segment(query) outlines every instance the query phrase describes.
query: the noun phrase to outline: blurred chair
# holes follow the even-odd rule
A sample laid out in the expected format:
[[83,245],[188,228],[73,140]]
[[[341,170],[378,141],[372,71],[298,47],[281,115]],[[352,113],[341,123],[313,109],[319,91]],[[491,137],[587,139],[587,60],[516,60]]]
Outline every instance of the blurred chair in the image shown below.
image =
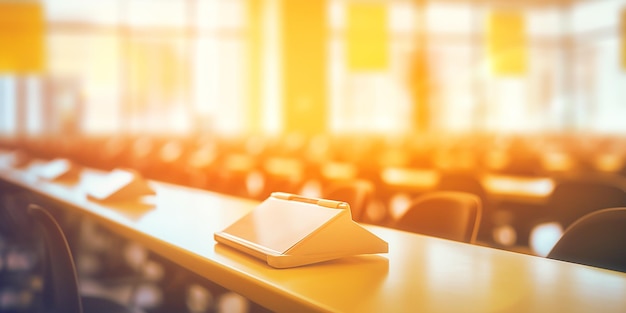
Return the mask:
[[156,158],[157,158],[158,152],[162,143],[157,138],[150,136],[142,135],[131,141],[125,164],[119,164],[118,167],[128,167],[141,173],[144,177],[151,178],[153,173],[150,172],[150,168]]
[[251,197],[247,185],[247,180],[250,174],[257,171],[259,161],[254,157],[244,153],[230,153],[225,155],[218,161],[220,165],[213,177],[214,180],[210,183],[214,184],[210,189],[223,193],[240,197]]
[[216,141],[203,140],[203,141],[196,143],[197,147],[189,151],[189,155],[183,160],[183,164],[187,182],[189,186],[197,188],[207,189],[211,189],[215,190],[217,186],[214,181],[219,167],[220,169],[219,154],[219,148]]
[[23,209],[25,205],[20,205],[29,198],[25,193],[0,182],[0,312],[30,312],[35,309],[35,305],[40,295],[41,288],[37,282],[41,280],[41,274],[38,266],[41,258],[38,252],[35,235],[34,237],[29,217]]
[[463,172],[444,172],[440,173],[439,180],[437,184],[436,189],[440,191],[459,191],[464,192],[471,193],[477,196],[484,202],[486,197],[486,194],[483,186],[479,179],[473,173]]
[[626,207],[619,207],[600,210],[586,215],[575,222],[567,229],[548,255],[548,258],[576,263],[618,271],[626,272]]
[[488,201],[487,194],[480,180],[476,173],[464,171],[446,171],[441,173],[436,188],[437,191],[456,191],[470,193],[475,195],[480,199],[481,205],[482,218],[480,222],[479,232],[477,236],[480,241],[492,242],[492,233],[494,222],[493,205]]
[[129,160],[132,142],[131,138],[125,136],[117,135],[105,139],[98,151],[100,151],[93,156],[96,160],[97,168],[109,171],[121,166],[125,166],[129,165]]
[[600,209],[626,206],[626,193],[619,187],[605,182],[581,180],[566,180],[558,183],[555,188],[548,201],[547,207],[553,214],[553,218],[560,223],[564,229],[578,219],[587,214]]
[[157,157],[153,159],[148,171],[153,179],[166,182],[183,185],[188,185],[189,183],[186,173],[184,171],[184,166],[183,162],[188,158],[189,150],[189,144],[185,139],[179,138],[170,138],[159,148]]
[[[520,230],[520,236],[528,238],[529,245],[535,254],[545,257],[562,234],[562,229],[566,229],[574,222],[585,215],[605,208],[620,207],[626,206],[626,193],[618,186],[610,182],[598,180],[575,178],[570,178],[557,183],[545,206],[531,218],[518,219],[517,224]],[[561,230],[557,233],[551,232],[543,234],[541,230],[550,225]]]
[[398,229],[446,239],[469,243],[473,243],[476,238],[481,218],[482,211],[480,199],[476,196],[465,192],[431,192],[415,199],[410,206],[408,210],[396,223],[394,227]]
[[377,196],[384,202],[387,214],[386,219],[382,224],[389,225],[393,225],[394,221],[406,212],[410,204],[411,200],[433,189],[439,179],[439,175],[437,171],[429,169],[423,169],[411,167],[386,167],[379,170],[380,181],[377,185]]
[[72,254],[65,236],[61,228],[53,216],[46,210],[36,205],[30,205],[27,212],[40,232],[44,245],[44,272],[43,301],[42,306],[45,312],[60,312],[69,313],[92,312],[106,312],[110,313],[133,312],[124,306],[106,298],[87,296],[81,296],[79,291],[78,278]]
[[252,196],[252,198],[259,199],[264,199],[270,196],[272,192],[277,192],[298,193],[304,183],[306,164],[298,158],[271,157],[264,160],[260,166],[263,180],[261,191]]
[[342,182],[337,182],[331,185],[323,191],[322,198],[347,202],[350,206],[353,221],[361,222],[366,219],[366,211],[368,206],[374,195],[374,186],[370,181],[358,179]]

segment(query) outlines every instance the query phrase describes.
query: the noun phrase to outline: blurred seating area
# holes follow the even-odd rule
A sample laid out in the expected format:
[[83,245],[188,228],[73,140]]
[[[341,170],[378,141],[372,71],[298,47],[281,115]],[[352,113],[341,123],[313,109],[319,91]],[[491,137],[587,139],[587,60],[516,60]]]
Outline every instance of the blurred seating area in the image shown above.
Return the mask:
[[[69,212],[63,205],[44,197],[24,190],[2,181],[0,185],[0,313],[15,313],[49,312],[53,304],[65,303],[72,298],[71,282],[65,272],[49,271],[49,263],[56,261],[47,254],[43,244],[48,235],[40,234],[34,226],[36,222],[29,214],[28,206],[40,206],[56,221],[64,235],[74,262],[81,298],[85,297],[82,306],[84,312],[125,312],[148,313],[187,312],[268,312],[268,310],[217,284],[202,278],[195,273],[150,250],[136,240],[123,237],[90,217]],[[47,158],[33,150],[21,150],[16,155],[17,167],[26,167],[32,157]],[[59,312],[73,312],[64,304]],[[93,152],[99,151],[94,147]]]
[[[65,159],[83,167],[104,171],[131,169],[147,179],[260,202],[277,191],[349,202],[354,221],[463,241],[472,244],[546,257],[567,229],[583,216],[603,209],[626,207],[626,106],[622,105],[626,78],[626,0],[469,1],[405,0],[374,1],[336,0],[292,1],[262,0],[116,0],[90,5],[77,0],[0,1],[0,153],[0,166],[27,169],[31,160]],[[31,235],[17,225],[27,220],[21,212],[34,203],[50,210],[63,228],[76,257],[81,287],[90,292],[103,292],[142,312],[265,312],[263,308],[209,281],[83,216],[70,216],[50,203],[0,182],[0,282],[11,282],[0,286],[0,311],[28,312],[41,296],[40,255]],[[434,193],[456,196],[424,205],[417,205]],[[455,237],[438,231],[449,226],[441,215],[447,215],[452,228],[464,227]],[[437,230],[428,229],[436,223],[417,223],[425,216],[437,217]],[[434,209],[443,203],[453,203],[446,214]]]
[[407,209],[413,199],[430,191],[462,191],[474,194],[482,200],[483,212],[477,239],[478,244],[545,256],[563,230],[578,218],[594,210],[626,205],[624,190],[626,182],[626,139],[618,136],[594,136],[579,134],[530,136],[498,136],[486,135],[387,137],[363,136],[302,136],[293,134],[282,136],[234,136],[203,135],[192,137],[171,137],[144,135],[101,137],[39,137],[2,140],[2,149],[15,151],[26,165],[28,156],[47,159],[66,158],[84,166],[106,170],[117,168],[134,169],[149,179],[213,191],[239,197],[262,200],[275,191],[294,193],[314,197],[342,198],[353,206],[353,218],[360,222],[393,227],[395,222]]

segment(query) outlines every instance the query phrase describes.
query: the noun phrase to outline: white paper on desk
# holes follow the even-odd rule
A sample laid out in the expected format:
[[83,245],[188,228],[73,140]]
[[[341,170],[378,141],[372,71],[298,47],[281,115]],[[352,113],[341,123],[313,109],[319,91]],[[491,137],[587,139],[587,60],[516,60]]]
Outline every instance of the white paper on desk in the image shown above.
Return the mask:
[[215,240],[266,261],[270,265],[277,268],[283,268],[299,266],[348,256],[361,254],[384,253],[388,252],[388,244],[356,223],[352,220],[349,208],[332,208],[314,203],[281,199],[273,195],[267,199],[251,212],[222,231],[215,234]]
[[152,195],[156,192],[149,186],[148,182],[137,173],[131,170],[115,169],[97,183],[88,187],[87,196],[92,199],[102,201],[108,200],[112,201],[125,200],[132,200],[145,195]]
[[73,178],[77,178],[79,170],[76,167],[70,160],[64,159],[56,159],[45,164],[41,165],[37,168],[38,176],[44,179],[49,180],[55,180],[60,178],[73,176]]
[[24,167],[30,163],[31,159],[27,154],[21,151],[17,150],[18,151],[12,151],[7,153],[0,156],[0,166],[5,167],[21,168]]

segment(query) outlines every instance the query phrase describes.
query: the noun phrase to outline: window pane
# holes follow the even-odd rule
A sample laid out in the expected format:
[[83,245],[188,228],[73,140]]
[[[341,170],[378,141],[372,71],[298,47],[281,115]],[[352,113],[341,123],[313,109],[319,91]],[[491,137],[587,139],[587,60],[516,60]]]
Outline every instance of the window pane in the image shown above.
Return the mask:
[[120,12],[120,1],[126,2],[126,0],[87,1],[79,0],[43,0],[47,19],[51,22],[84,22],[93,25],[114,25],[119,22]]
[[114,132],[120,128],[119,109],[121,105],[120,96],[120,65],[121,61],[119,39],[113,34],[98,34],[94,33],[76,34],[59,32],[49,34],[48,47],[49,64],[52,77],[57,79],[75,81],[78,95],[75,95],[83,108],[83,115],[80,121],[84,132],[91,133]]
[[0,135],[11,135],[15,134],[17,125],[16,124],[16,107],[15,82],[14,78],[6,76],[0,76]]
[[183,27],[187,24],[186,20],[187,16],[185,1],[159,0],[128,0],[125,4],[127,12],[125,12],[127,21],[133,26],[140,27]]
[[578,3],[572,8],[571,15],[572,27],[571,31],[575,34],[602,29],[615,29],[619,23],[619,13],[626,5],[625,1],[586,1]]
[[429,2],[427,6],[426,14],[427,18],[427,28],[429,32],[450,33],[458,33],[467,34],[471,27],[474,18],[473,15],[475,9],[472,4],[461,3]]
[[246,10],[247,6],[246,0],[200,0],[197,2],[198,8],[196,12],[197,24],[200,29],[241,29],[247,26],[247,14]]

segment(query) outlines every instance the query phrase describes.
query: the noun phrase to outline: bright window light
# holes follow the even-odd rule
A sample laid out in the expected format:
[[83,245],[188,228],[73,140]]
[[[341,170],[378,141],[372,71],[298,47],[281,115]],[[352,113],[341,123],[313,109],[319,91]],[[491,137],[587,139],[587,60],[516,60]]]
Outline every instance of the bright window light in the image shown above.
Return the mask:
[[531,232],[530,239],[530,246],[532,250],[536,255],[544,257],[548,255],[551,250],[561,237],[563,233],[563,228],[559,223],[553,222],[551,223],[546,223],[535,226]]

